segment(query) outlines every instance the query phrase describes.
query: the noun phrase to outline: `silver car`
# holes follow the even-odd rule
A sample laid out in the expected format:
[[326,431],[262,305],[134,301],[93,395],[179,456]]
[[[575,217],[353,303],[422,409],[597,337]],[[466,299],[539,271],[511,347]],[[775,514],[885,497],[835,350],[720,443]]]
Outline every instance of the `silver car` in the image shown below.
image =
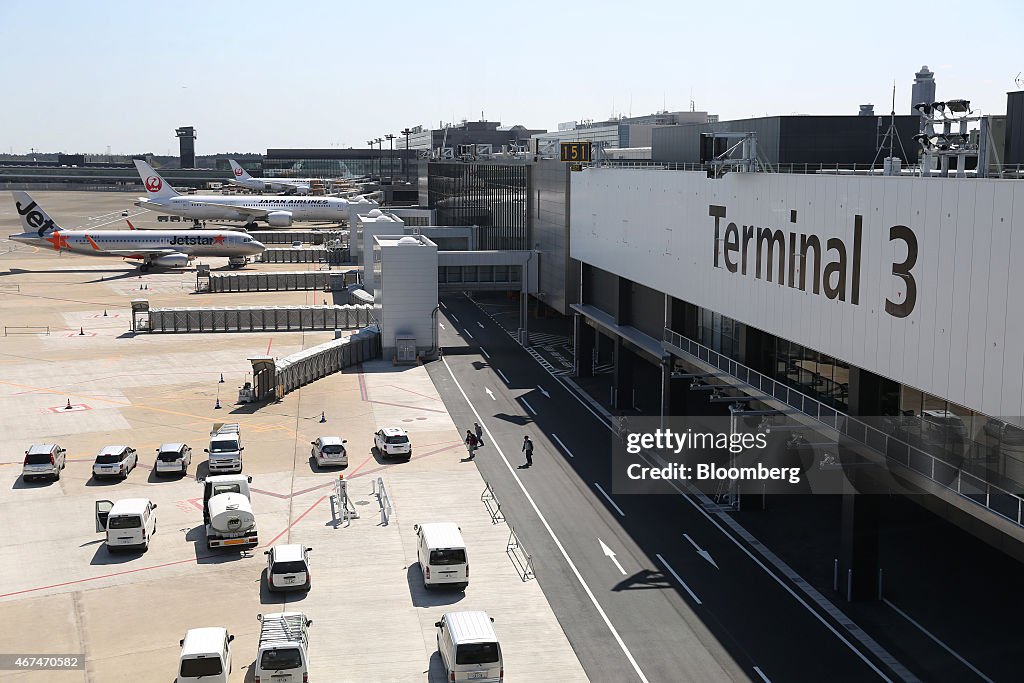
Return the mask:
[[348,466],[347,452],[344,444],[348,441],[336,436],[325,436],[319,438],[311,443],[312,447],[311,454],[314,458],[318,466]]
[[93,476],[98,479],[104,477],[118,477],[125,480],[129,474],[137,465],[138,460],[136,450],[126,445],[105,446],[97,455],[93,467]]
[[22,476],[25,481],[35,478],[51,477],[55,482],[60,479],[61,472],[66,464],[66,450],[55,444],[33,444],[25,453]]

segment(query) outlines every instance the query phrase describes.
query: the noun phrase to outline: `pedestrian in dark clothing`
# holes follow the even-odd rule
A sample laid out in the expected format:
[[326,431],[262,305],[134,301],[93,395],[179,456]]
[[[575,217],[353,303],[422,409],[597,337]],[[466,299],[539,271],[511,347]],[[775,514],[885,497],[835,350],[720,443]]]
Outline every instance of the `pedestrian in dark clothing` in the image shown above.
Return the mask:
[[475,456],[475,450],[478,446],[477,437],[469,430],[467,430],[465,441],[469,454],[468,459],[473,459]]
[[534,447],[532,440],[528,436],[524,436],[524,440],[522,450],[525,454],[526,460],[525,467],[529,467],[532,466],[532,459]]
[[483,431],[481,426],[478,422],[474,423],[475,429],[475,434],[477,442],[478,447],[483,445],[482,435]]

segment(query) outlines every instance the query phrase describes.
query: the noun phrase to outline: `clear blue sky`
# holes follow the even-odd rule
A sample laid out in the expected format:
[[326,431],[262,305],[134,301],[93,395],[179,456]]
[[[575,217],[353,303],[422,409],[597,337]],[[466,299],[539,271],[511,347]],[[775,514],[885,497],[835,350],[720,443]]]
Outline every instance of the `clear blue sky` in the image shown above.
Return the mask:
[[[1011,58],[1020,40],[1024,3],[999,0],[983,3],[827,2],[505,2],[285,2],[73,2],[0,0],[0,20],[5,26],[0,76],[7,94],[0,112],[0,151],[137,152],[166,153],[177,149],[173,128],[193,124],[198,129],[197,152],[262,151],[269,147],[365,147],[365,140],[408,126],[480,118],[553,130],[559,122],[659,110],[688,108],[692,90],[697,109],[719,114],[723,119],[770,114],[851,114],[868,101],[887,114],[895,80],[897,113],[908,113],[913,73],[925,63],[936,73],[938,99],[965,97],[986,113],[1005,113],[1005,95],[1024,66],[1024,58]],[[978,43],[971,44],[971,25],[978,27]],[[947,39],[930,30],[948,26]]]

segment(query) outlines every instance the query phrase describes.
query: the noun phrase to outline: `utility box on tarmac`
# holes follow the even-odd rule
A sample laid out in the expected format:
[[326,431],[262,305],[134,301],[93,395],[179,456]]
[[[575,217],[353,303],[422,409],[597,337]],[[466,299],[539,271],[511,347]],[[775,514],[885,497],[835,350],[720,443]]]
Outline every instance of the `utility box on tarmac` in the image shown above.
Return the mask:
[[376,285],[374,292],[374,316],[380,326],[383,357],[398,362],[400,345],[403,359],[410,357],[431,358],[437,356],[438,256],[436,244],[422,235],[374,236],[372,268]]

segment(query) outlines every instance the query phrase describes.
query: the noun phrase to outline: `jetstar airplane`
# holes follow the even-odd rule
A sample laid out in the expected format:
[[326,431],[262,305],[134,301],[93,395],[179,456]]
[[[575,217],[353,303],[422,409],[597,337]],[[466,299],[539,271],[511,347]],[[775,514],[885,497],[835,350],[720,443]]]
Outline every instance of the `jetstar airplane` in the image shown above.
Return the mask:
[[140,270],[144,272],[155,266],[172,268],[185,267],[195,256],[215,256],[242,257],[262,253],[266,247],[246,233],[232,231],[196,230],[65,230],[58,226],[26,192],[14,191],[13,195],[24,232],[9,236],[12,240],[42,247],[52,247],[58,254],[63,250],[82,255],[118,257],[129,259],[141,259]]
[[[245,221],[249,229],[254,228],[256,221],[264,221],[272,227],[289,227],[294,220],[327,221],[340,221],[350,217],[349,200],[329,197],[247,196],[198,195],[181,195],[144,160],[134,160],[147,192],[147,198],[140,198],[135,205],[161,213],[177,215],[194,220],[212,220]],[[362,210],[367,211],[376,207],[376,203],[362,199],[356,201]]]
[[228,159],[233,175],[229,182],[238,186],[253,190],[262,191],[284,192],[286,194],[294,194],[305,195],[309,194],[311,184],[314,179],[308,178],[253,177],[233,159]]

